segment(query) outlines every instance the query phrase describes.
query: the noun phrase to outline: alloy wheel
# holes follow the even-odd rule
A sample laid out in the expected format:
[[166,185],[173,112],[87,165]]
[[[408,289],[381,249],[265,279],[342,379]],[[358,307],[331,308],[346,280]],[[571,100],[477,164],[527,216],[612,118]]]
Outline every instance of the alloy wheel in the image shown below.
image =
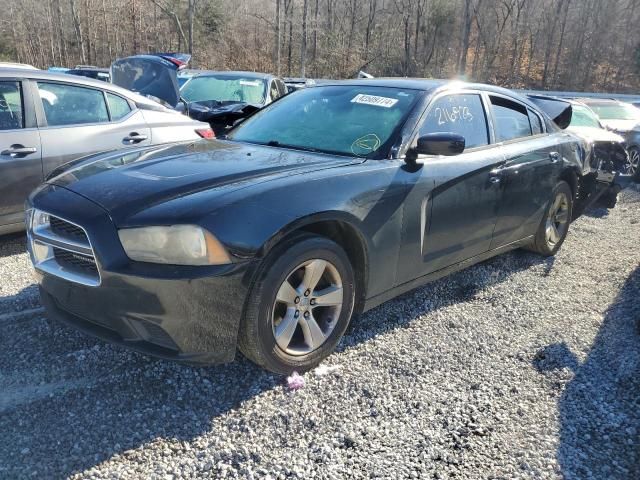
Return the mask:
[[282,350],[291,355],[304,355],[316,350],[326,341],[338,322],[343,303],[343,292],[342,279],[335,266],[326,260],[318,259],[311,259],[296,267],[287,277],[278,290],[272,312],[272,329],[275,341]]
[[569,217],[569,202],[565,192],[558,192],[548,212],[546,223],[546,240],[550,248],[554,248],[557,243],[561,240],[568,227]]
[[640,151],[632,147],[629,152],[628,174],[632,175],[636,175],[638,173],[640,166]]

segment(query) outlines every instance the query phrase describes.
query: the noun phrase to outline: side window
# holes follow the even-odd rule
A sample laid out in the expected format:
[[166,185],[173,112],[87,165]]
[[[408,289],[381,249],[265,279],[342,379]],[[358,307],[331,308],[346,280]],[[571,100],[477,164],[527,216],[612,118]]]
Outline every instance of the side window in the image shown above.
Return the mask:
[[42,102],[46,119],[49,126],[57,126],[100,123],[109,121],[106,103],[102,91],[93,89],[64,84],[38,82],[38,89]]
[[131,111],[129,103],[123,98],[111,93],[106,92],[106,95],[110,113],[111,117],[111,121],[117,121],[123,118],[128,115]]
[[426,119],[420,129],[419,135],[440,132],[447,132],[459,134],[465,138],[466,148],[472,148],[489,144],[489,138],[486,117],[480,94],[457,94],[442,97],[433,102]]
[[270,84],[270,96],[272,100],[275,100],[280,97],[279,91],[275,80],[272,80]]
[[543,129],[541,119],[539,115],[534,112],[530,110],[528,112],[529,114],[529,118],[533,135],[537,135],[543,133]]
[[283,96],[287,94],[289,92],[288,91],[284,83],[281,79],[277,79],[276,81],[280,96]]
[[491,101],[494,114],[495,122],[496,137],[497,141],[506,141],[518,138],[532,136],[532,131],[527,110],[524,106],[504,98],[491,96]]
[[24,127],[23,118],[23,106],[21,89],[19,82],[8,81],[0,82],[0,131],[7,130],[19,129]]

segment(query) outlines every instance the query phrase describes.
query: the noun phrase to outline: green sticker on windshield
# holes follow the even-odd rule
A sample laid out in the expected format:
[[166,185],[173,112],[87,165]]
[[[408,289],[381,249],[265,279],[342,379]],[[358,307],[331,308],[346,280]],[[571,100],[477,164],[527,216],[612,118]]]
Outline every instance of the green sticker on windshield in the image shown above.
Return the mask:
[[357,139],[352,143],[351,148],[352,153],[358,156],[365,156],[372,152],[376,151],[381,145],[381,141],[379,137],[375,134],[368,134]]

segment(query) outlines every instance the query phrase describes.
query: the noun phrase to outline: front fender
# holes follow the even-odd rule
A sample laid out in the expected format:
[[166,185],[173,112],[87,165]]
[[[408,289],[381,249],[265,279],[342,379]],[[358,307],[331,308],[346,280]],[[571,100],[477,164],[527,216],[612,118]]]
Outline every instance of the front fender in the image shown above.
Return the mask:
[[405,172],[398,173],[398,162],[381,163],[367,167],[358,165],[340,168],[333,176],[321,175],[299,180],[294,183],[287,179],[270,182],[251,192],[247,189],[229,197],[224,206],[215,210],[204,219],[202,224],[215,235],[229,250],[232,254],[241,259],[262,258],[282,239],[293,232],[323,222],[341,222],[357,233],[369,258],[367,290],[368,295],[374,295],[392,287],[395,282],[399,251],[402,239],[404,203],[410,186]]

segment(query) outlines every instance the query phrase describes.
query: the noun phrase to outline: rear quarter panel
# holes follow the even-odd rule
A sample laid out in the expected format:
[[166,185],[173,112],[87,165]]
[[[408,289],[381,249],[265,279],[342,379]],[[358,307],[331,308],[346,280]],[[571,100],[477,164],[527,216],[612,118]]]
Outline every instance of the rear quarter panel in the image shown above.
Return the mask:
[[151,131],[151,144],[158,144],[201,139],[195,129],[205,129],[209,128],[208,123],[198,122],[176,112],[170,112],[146,110],[141,110],[148,125]]

